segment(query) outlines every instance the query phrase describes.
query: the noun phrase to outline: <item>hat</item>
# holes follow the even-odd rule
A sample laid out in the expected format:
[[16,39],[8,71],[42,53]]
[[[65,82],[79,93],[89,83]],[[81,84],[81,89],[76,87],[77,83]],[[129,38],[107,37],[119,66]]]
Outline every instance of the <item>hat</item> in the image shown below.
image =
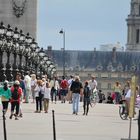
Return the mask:
[[16,85],[20,85],[20,83],[17,79],[14,83]]
[[7,83],[7,86],[9,82],[6,80],[5,80],[3,84],[6,85]]

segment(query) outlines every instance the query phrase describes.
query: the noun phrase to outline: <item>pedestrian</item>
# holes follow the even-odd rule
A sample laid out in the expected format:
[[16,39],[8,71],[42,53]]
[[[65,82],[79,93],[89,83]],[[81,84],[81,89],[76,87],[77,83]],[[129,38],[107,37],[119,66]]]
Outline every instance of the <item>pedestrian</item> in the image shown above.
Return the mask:
[[67,99],[71,105],[72,102],[72,93],[70,89],[71,86],[73,81],[74,81],[74,79],[73,75],[70,75],[70,79],[68,81],[68,92]]
[[84,97],[83,102],[83,107],[84,111],[83,115],[88,115],[89,109],[90,100],[91,90],[90,86],[88,85],[88,81],[86,81],[84,86],[83,93]]
[[75,76],[75,80],[73,81],[70,89],[72,92],[72,96],[73,104],[72,102],[73,110],[73,114],[79,115],[78,114],[79,108],[80,96],[81,92],[82,94],[82,89],[83,87],[81,81],[80,83],[80,79],[79,76]]
[[26,93],[25,98],[25,102],[23,103],[29,103],[29,98],[31,94],[31,77],[30,77],[28,72],[27,71],[25,78],[24,76],[25,87]]
[[32,103],[34,103],[35,99],[35,91],[34,91],[36,84],[37,81],[36,76],[37,75],[33,74],[31,76],[31,86],[32,98]]
[[118,104],[120,103],[121,99],[121,86],[119,82],[117,80],[114,86],[115,98],[115,103]]
[[43,98],[42,87],[42,80],[37,80],[37,83],[34,90],[35,92],[36,105],[36,109],[35,113],[41,113],[42,109],[42,102]]
[[89,80],[89,84],[88,84],[91,88],[91,95],[93,93],[94,89],[97,89],[97,81],[95,80],[95,76],[91,76],[91,80]]
[[61,103],[65,103],[66,99],[66,96],[68,92],[68,83],[66,79],[65,80],[65,76],[62,76],[62,80],[60,84],[61,90]]
[[16,78],[16,80],[18,80],[20,84],[20,86],[22,89],[23,94],[22,95],[20,99],[21,100],[20,105],[19,113],[19,117],[23,117],[22,108],[22,103],[23,99],[25,96],[25,84],[23,80],[21,78],[21,74],[19,73],[17,73]]
[[49,83],[47,81],[44,93],[44,100],[43,98],[44,104],[44,109],[45,113],[48,113],[49,103],[50,99],[51,89]]
[[8,81],[6,81],[8,80],[4,81],[3,87],[0,88],[0,93],[2,105],[4,113],[6,114],[6,113],[8,109],[9,99],[10,101],[11,95],[11,91],[9,87],[8,86]]
[[55,105],[57,101],[58,92],[59,88],[60,88],[59,83],[57,79],[57,77],[55,77],[50,81],[51,87],[51,100],[53,104],[53,100],[55,100]]
[[[18,118],[17,118],[19,113],[20,105],[20,99],[22,95],[22,87],[21,89],[20,84],[18,80],[17,79],[14,83],[14,84],[11,88],[11,101],[10,99],[11,103],[11,112],[10,119],[12,119],[13,115],[15,116],[15,120],[18,120]],[[16,111],[14,114],[14,110],[16,109]]]

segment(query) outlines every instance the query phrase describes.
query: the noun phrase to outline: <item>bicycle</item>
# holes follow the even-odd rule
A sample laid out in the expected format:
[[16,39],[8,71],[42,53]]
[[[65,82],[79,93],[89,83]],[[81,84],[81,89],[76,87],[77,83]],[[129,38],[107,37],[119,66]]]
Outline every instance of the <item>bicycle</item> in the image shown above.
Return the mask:
[[119,114],[121,119],[123,120],[127,120],[128,114],[127,112],[125,100],[122,100],[122,103],[119,107]]

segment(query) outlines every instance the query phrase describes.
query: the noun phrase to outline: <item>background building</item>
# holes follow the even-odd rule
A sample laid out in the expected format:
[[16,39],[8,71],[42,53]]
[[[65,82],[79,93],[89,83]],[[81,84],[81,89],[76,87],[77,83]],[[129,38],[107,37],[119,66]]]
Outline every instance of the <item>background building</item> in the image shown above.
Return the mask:
[[128,28],[127,39],[127,50],[132,51],[140,51],[140,0],[131,0],[131,7],[130,14],[128,16],[127,21],[126,19]]
[[122,51],[120,52],[124,51],[124,47],[120,44],[120,42],[115,43],[117,44],[104,44],[100,45],[100,51],[112,51],[113,48],[116,48],[116,51]]

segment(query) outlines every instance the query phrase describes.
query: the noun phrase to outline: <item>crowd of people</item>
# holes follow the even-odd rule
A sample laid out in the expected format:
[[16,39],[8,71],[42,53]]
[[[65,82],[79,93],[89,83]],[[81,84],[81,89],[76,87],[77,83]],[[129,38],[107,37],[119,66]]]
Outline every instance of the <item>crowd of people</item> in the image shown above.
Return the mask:
[[19,72],[16,76],[16,79],[12,85],[9,84],[7,80],[6,80],[0,88],[0,95],[3,109],[5,113],[7,112],[9,103],[11,103],[11,114],[9,118],[12,119],[14,116],[17,121],[19,117],[23,117],[21,106],[21,102],[25,103],[29,103],[30,101],[35,104],[35,113],[39,113],[43,111],[45,112],[43,113],[48,113],[49,106],[50,102],[56,104],[58,100],[59,101],[63,104],[67,101],[68,103],[72,104],[72,114],[78,115],[79,109],[79,104],[80,100],[83,101],[83,115],[88,115],[90,102],[90,99],[94,90],[97,86],[97,80],[96,82],[94,75],[91,80],[85,81],[83,84],[80,80],[79,76],[73,76],[71,75],[69,79],[66,79],[63,75],[61,79],[58,77],[54,77],[49,79],[45,76],[41,78],[37,78],[35,74],[29,75],[27,72],[27,75],[23,78],[21,74]]
[[[23,117],[21,106],[21,102],[25,103],[29,103],[29,101],[32,101],[32,103],[35,103],[35,113],[40,113],[44,110],[44,113],[48,113],[49,107],[50,102],[56,104],[58,100],[59,101],[63,104],[67,101],[68,103],[72,104],[72,114],[78,115],[79,109],[79,102],[83,100],[83,115],[88,115],[89,111],[89,107],[91,104],[91,100],[96,97],[98,96],[98,102],[101,103],[106,99],[106,103],[110,103],[119,104],[122,100],[126,100],[126,104],[129,111],[129,107],[131,92],[130,83],[128,80],[124,87],[125,88],[122,88],[119,82],[116,82],[114,87],[114,91],[112,93],[108,93],[107,97],[106,98],[101,89],[97,90],[97,82],[94,76],[92,76],[90,80],[87,80],[83,82],[81,81],[79,76],[73,76],[71,75],[69,79],[67,79],[63,76],[60,78],[56,76],[52,78],[48,79],[47,75],[41,78],[37,78],[35,74],[29,75],[27,72],[27,74],[23,79],[21,74],[19,72],[16,76],[16,79],[11,87],[10,86],[8,82],[9,81],[4,81],[3,85],[0,89],[0,95],[3,109],[5,113],[5,115],[8,109],[8,104],[11,103],[11,112],[10,119],[12,119],[14,115],[16,121],[19,117]],[[138,90],[139,92],[138,86],[137,88],[137,95],[139,95]]]

